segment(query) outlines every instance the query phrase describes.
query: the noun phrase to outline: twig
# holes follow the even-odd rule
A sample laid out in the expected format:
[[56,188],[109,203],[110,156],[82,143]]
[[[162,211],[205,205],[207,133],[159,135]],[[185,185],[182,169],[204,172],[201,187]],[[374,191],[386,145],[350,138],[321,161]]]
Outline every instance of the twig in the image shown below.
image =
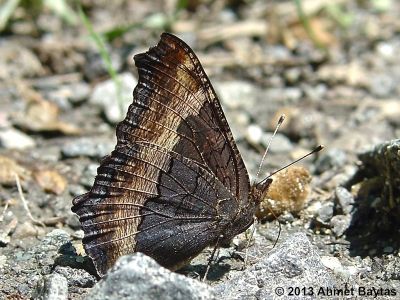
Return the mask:
[[0,217],[0,221],[1,223],[4,219],[4,217],[9,205],[9,200],[7,200],[4,207],[3,211]]
[[32,215],[30,211],[26,200],[24,197],[21,186],[19,178],[20,177],[16,174],[14,174],[17,187],[20,198],[25,210],[26,210],[27,214],[30,219],[34,224],[39,225],[43,227],[47,227],[46,226],[42,221],[35,219]]

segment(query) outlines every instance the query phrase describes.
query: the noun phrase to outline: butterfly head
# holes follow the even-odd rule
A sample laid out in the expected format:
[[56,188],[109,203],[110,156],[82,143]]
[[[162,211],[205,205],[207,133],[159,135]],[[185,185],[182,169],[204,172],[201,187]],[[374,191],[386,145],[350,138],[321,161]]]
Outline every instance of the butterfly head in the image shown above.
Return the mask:
[[273,180],[269,177],[264,180],[260,182],[256,183],[255,183],[251,186],[250,195],[251,200],[255,202],[258,207],[259,204],[265,196]]

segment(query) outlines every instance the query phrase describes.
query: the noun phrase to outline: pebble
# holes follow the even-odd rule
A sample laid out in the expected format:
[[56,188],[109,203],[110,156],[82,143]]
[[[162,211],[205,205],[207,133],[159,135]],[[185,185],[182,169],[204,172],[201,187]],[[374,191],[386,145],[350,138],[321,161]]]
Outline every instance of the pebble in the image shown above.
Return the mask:
[[106,277],[96,285],[88,294],[87,299],[98,300],[108,299],[109,300],[140,299],[147,300],[145,299],[186,300],[196,299],[200,300],[215,299],[211,288],[207,285],[198,281],[170,271],[160,266],[151,258],[141,253],[135,253],[135,254],[122,257],[118,259],[114,267],[108,272]]
[[[270,152],[273,153],[285,153],[290,152],[295,148],[290,140],[290,139],[283,134],[279,133],[277,133],[274,137],[271,144],[270,148]],[[261,144],[265,147],[267,147],[269,141],[273,134],[269,132],[265,132],[267,133],[264,133],[260,141]]]
[[85,288],[92,287],[96,284],[97,280],[95,276],[90,274],[86,271],[82,269],[79,269],[73,268],[69,266],[56,266],[54,270],[55,274],[58,274],[63,276],[67,280],[68,284],[68,286],[81,287]]
[[80,185],[78,184],[70,184],[68,187],[69,192],[71,196],[75,197],[85,193],[88,191]]
[[322,264],[326,267],[332,270],[342,270],[343,268],[342,264],[341,263],[337,257],[326,256],[322,256],[321,259]]
[[0,148],[21,150],[30,148],[35,147],[36,143],[35,142],[31,137],[24,133],[16,129],[12,128],[3,128],[5,129],[0,129]]
[[255,124],[252,124],[247,127],[246,137],[245,135],[246,140],[251,144],[256,145],[257,145],[261,143],[263,135],[263,131],[260,126],[259,126]]
[[330,221],[332,219],[334,211],[334,204],[331,202],[326,202],[319,208],[318,213],[318,219],[323,222],[321,223],[326,223]]
[[90,85],[85,82],[75,82],[77,83],[70,84],[65,86],[70,92],[68,96],[68,100],[73,104],[78,104],[83,102],[87,99],[89,98],[91,90]]
[[91,94],[89,100],[90,104],[96,105],[100,107],[104,113],[108,122],[115,124],[121,121],[125,116],[129,106],[132,102],[132,92],[134,88],[137,84],[137,80],[133,76],[131,73],[126,72],[117,76],[121,84],[121,94],[120,94],[122,103],[119,102],[118,97],[118,93],[116,85],[112,79],[107,80],[96,85]]
[[110,153],[114,148],[115,142],[113,141],[108,141],[103,139],[83,138],[79,138],[81,139],[76,139],[66,143],[62,146],[61,151],[62,155],[66,158],[84,157],[84,156],[92,158],[98,159],[102,158]]
[[[109,75],[106,64],[105,63],[98,51],[94,51],[96,52],[91,52],[87,53],[86,58],[86,62],[84,65],[84,76],[91,82],[99,78]],[[124,62],[122,58],[124,55],[115,50],[110,48],[108,49],[110,53],[111,65],[113,69],[117,71],[121,69],[123,62]]]
[[345,188],[340,186],[339,186],[335,189],[335,193],[336,199],[338,202],[343,213],[345,214],[349,214],[353,210],[354,198],[352,194]]
[[373,74],[375,75],[370,77],[369,85],[369,89],[372,94],[378,97],[390,97],[395,89],[396,87],[396,82],[394,78],[388,74]]
[[305,98],[307,98],[314,102],[319,102],[323,99],[325,98],[325,94],[327,93],[328,89],[326,85],[324,84],[319,84],[315,86],[305,85],[303,89],[305,96]]
[[97,169],[99,166],[97,163],[95,164],[89,164],[84,170],[81,177],[80,182],[83,186],[90,188],[93,184],[96,176],[97,174]]
[[393,44],[383,41],[378,43],[377,42],[376,48],[377,54],[384,58],[384,59],[388,61],[392,61],[392,59],[396,58],[396,50]]
[[351,222],[351,216],[349,215],[334,215],[330,221],[330,224],[332,228],[333,233],[338,237],[342,236],[350,226]]
[[393,253],[394,249],[394,248],[390,246],[386,246],[383,250],[384,253]]
[[300,89],[296,87],[287,87],[285,90],[285,98],[289,101],[293,103],[298,103],[296,102],[301,99],[302,93],[301,89]]
[[68,283],[66,278],[60,274],[54,273],[55,274],[46,275],[41,278],[37,283],[36,288],[34,292],[34,299],[47,300],[61,300],[68,299]]
[[320,156],[316,162],[316,170],[318,173],[322,173],[333,168],[338,168],[342,166],[346,163],[347,159],[347,155],[346,154],[343,150],[336,148],[332,148],[327,151],[323,151]]
[[83,81],[75,82],[68,84],[64,84],[66,85],[52,87],[53,89],[45,93],[46,97],[54,102],[61,108],[65,110],[71,109],[71,105],[75,105],[80,104],[89,98],[91,91],[90,85]]
[[5,79],[14,79],[26,77],[35,77],[43,75],[45,72],[43,66],[38,58],[30,49],[26,48],[20,43],[1,38],[3,39],[0,45],[0,78]]
[[4,268],[6,265],[7,261],[7,257],[4,255],[0,255],[0,270]]
[[247,111],[253,109],[256,102],[256,98],[258,94],[258,90],[253,84],[243,81],[229,81],[225,82],[217,82],[213,85],[220,99],[222,104],[231,109],[243,108]]
[[38,234],[38,230],[30,221],[26,221],[22,223],[19,223],[15,230],[15,231],[13,234],[13,239],[20,240],[21,240],[28,237],[36,237]]
[[353,274],[354,276],[354,269],[350,269],[346,267],[345,268],[337,257],[326,256],[322,256],[321,259],[322,264],[329,269],[333,271],[334,274],[339,276],[343,279],[347,281]]

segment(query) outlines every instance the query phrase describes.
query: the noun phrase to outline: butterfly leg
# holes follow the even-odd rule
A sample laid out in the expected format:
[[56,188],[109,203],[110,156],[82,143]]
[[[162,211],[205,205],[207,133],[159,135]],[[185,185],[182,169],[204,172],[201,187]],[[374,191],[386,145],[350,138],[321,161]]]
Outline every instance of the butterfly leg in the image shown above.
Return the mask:
[[208,273],[211,267],[212,262],[214,258],[217,248],[218,250],[220,239],[224,236],[220,235],[217,240],[210,257],[208,261],[206,270],[204,275],[201,281],[203,281],[204,282],[207,278]]

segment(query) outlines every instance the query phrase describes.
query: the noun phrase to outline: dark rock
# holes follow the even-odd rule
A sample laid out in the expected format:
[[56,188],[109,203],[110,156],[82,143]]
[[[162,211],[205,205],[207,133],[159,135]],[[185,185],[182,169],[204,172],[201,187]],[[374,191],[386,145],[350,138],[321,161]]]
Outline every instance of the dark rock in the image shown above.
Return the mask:
[[[317,289],[322,286],[325,287],[332,287],[339,284],[332,274],[323,265],[317,249],[312,245],[304,233],[295,233],[282,243],[272,250],[269,256],[244,271],[238,272],[232,276],[231,280],[217,285],[215,289],[217,296],[222,299],[275,299],[282,288],[284,298],[288,296],[289,288],[304,286],[313,287]],[[300,299],[312,299],[312,297],[303,297]]]
[[107,274],[105,278],[96,285],[88,294],[87,299],[111,300],[116,299],[120,300],[127,299],[180,299],[184,300],[189,299],[214,299],[211,289],[206,285],[200,282],[172,272],[160,266],[152,259],[140,253],[135,253],[134,255],[121,257]]

